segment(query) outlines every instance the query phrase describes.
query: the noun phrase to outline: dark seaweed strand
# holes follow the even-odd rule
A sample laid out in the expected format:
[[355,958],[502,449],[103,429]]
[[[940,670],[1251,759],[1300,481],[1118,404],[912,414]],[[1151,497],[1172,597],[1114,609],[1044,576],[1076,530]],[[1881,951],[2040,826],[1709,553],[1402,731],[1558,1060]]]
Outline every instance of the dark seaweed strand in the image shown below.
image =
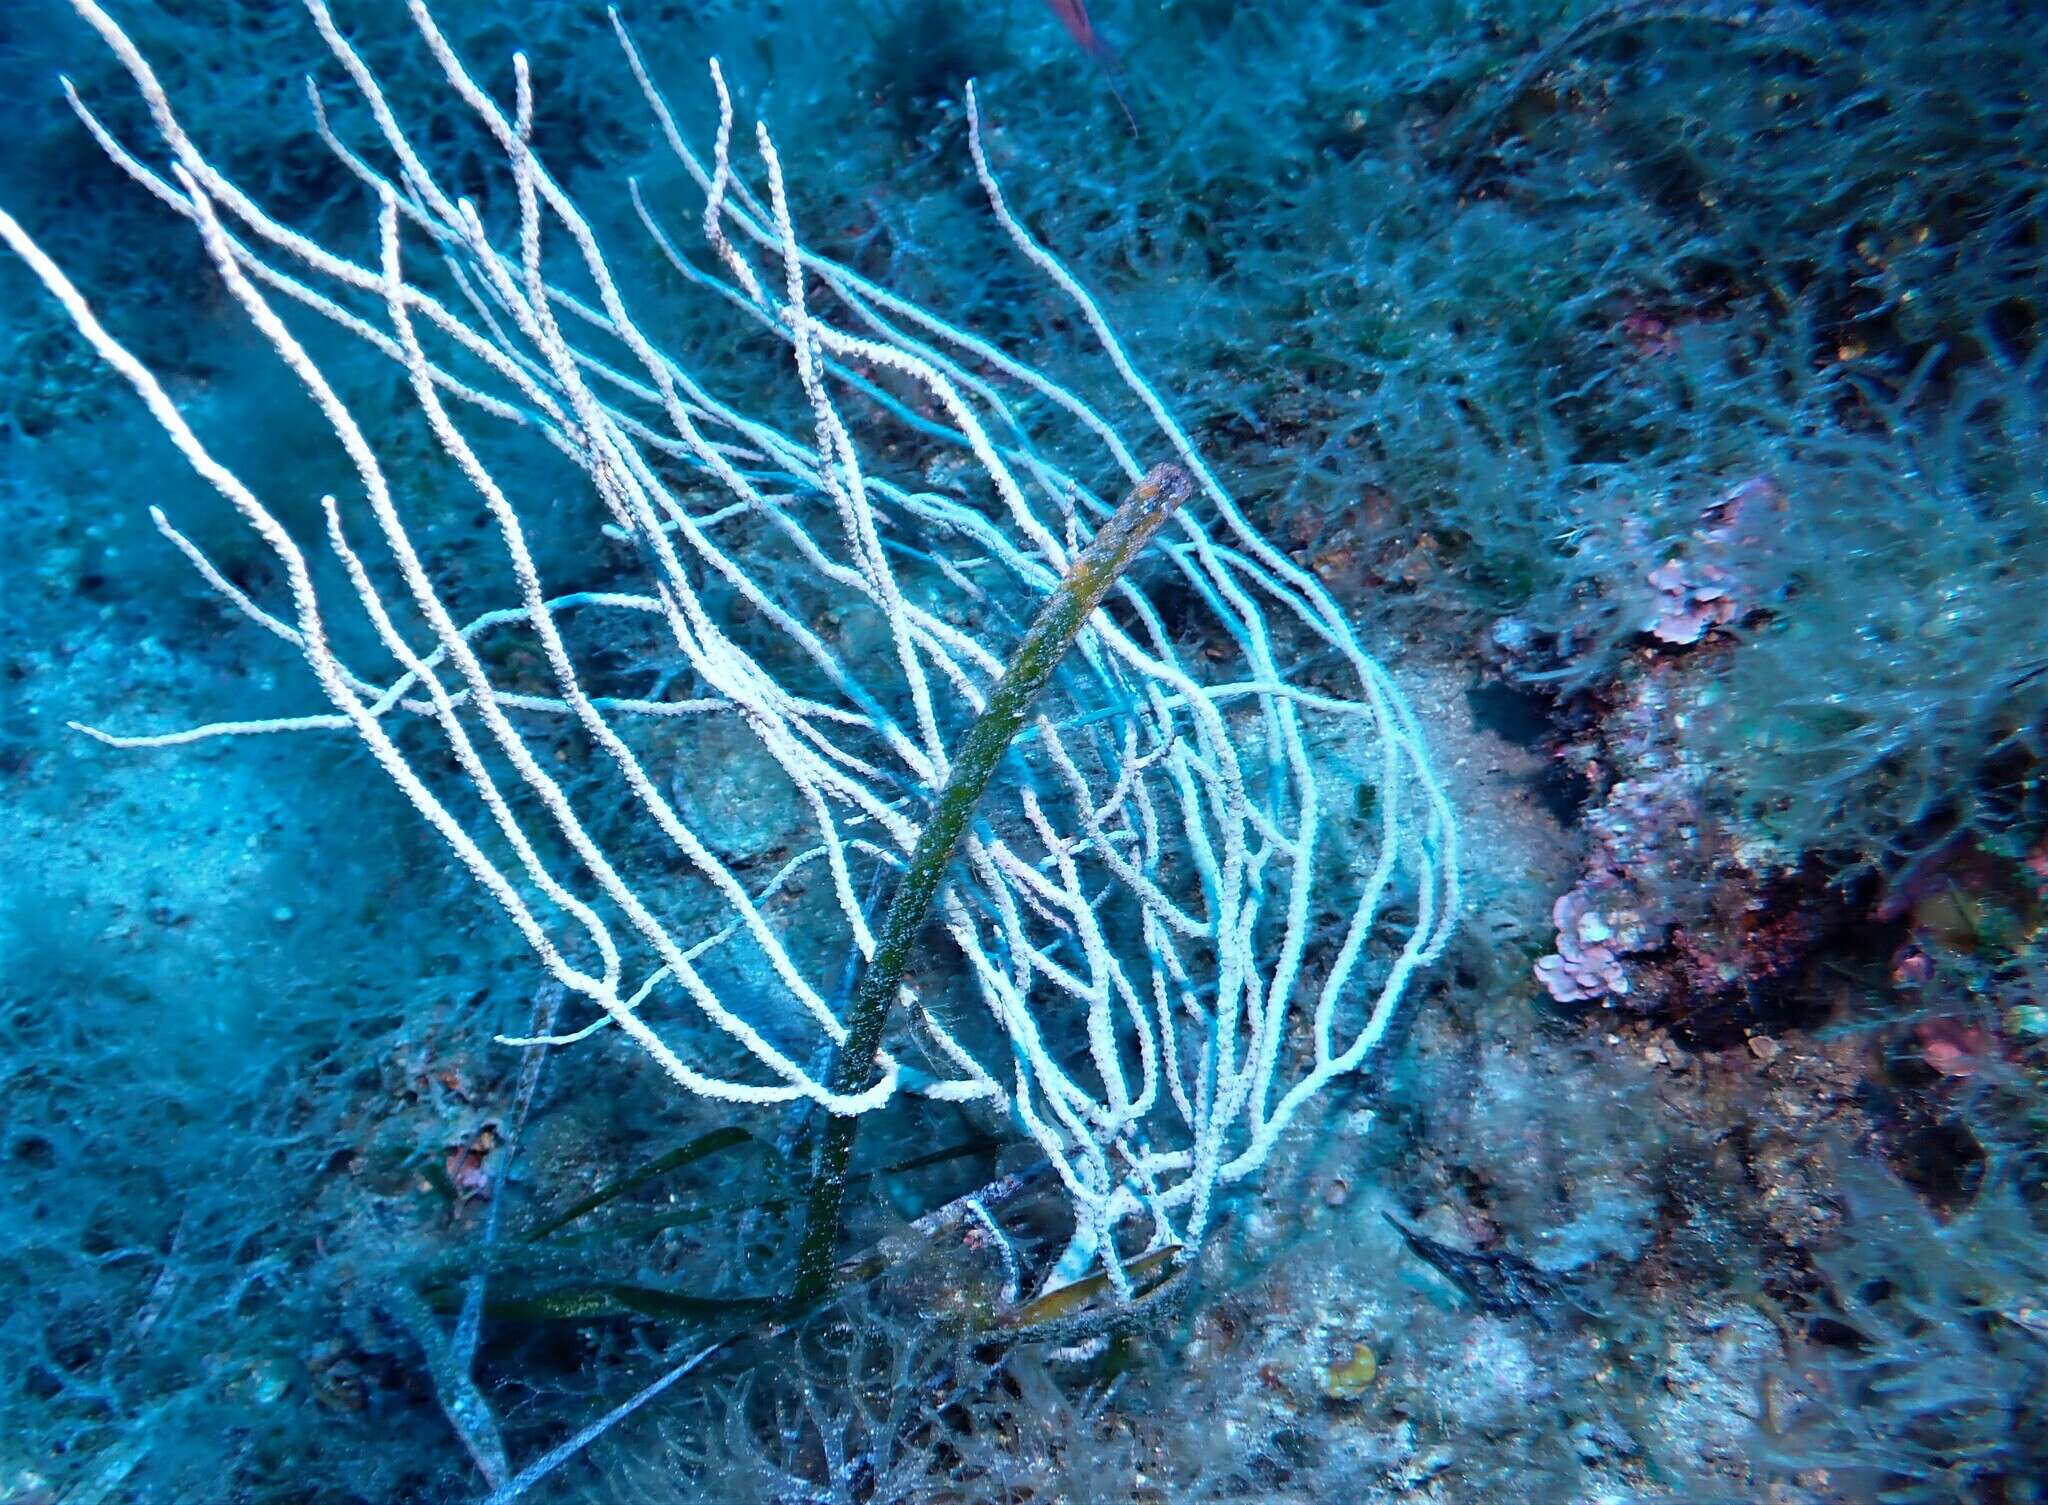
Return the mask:
[[[955,849],[996,768],[1035,700],[1082,627],[1132,560],[1194,489],[1185,469],[1169,462],[1154,467],[1132,488],[1109,520],[1074,560],[1056,590],[1039,611],[981,713],[955,752],[949,777],[919,837],[893,896],[873,955],[862,976],[850,1013],[848,1037],[836,1057],[829,1087],[838,1095],[864,1092],[875,1081],[875,1056],[914,946]],[[855,1115],[829,1115],[820,1138],[791,1305],[802,1307],[830,1290],[847,1171],[859,1120]]]

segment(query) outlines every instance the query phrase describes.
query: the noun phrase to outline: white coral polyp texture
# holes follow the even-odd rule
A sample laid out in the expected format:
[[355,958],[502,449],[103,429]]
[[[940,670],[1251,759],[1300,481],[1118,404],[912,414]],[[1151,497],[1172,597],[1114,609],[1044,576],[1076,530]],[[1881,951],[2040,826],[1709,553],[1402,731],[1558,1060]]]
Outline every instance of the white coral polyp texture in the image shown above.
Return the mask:
[[[357,473],[351,495],[324,498],[325,538],[300,538],[208,445],[48,256],[4,214],[0,231],[141,398],[178,450],[275,555],[284,589],[272,602],[236,585],[165,517],[158,526],[230,608],[301,655],[322,702],[303,716],[91,735],[118,747],[161,748],[215,737],[332,732],[357,737],[589,1017],[552,1045],[620,1029],[684,1091],[744,1105],[809,1100],[838,1115],[876,1111],[904,1091],[984,1104],[1035,1139],[1072,1198],[1076,1249],[1115,1278],[1136,1249],[1200,1245],[1219,1190],[1256,1176],[1290,1122],[1373,1056],[1417,972],[1441,952],[1458,911],[1456,824],[1413,714],[1321,585],[1253,529],[1079,283],[1004,205],[970,90],[971,162],[1002,231],[1086,329],[1105,384],[1145,418],[1140,433],[1118,433],[1083,393],[801,243],[773,141],[757,128],[751,174],[734,158],[732,102],[713,63],[718,122],[709,157],[694,152],[622,26],[617,38],[669,150],[702,193],[683,218],[629,188],[647,236],[695,296],[726,299],[758,327],[761,358],[792,367],[808,414],[786,425],[747,410],[645,333],[588,221],[543,162],[526,59],[514,57],[510,101],[487,93],[421,5],[412,19],[448,90],[435,100],[392,100],[318,0],[312,19],[376,125],[371,139],[343,143],[313,95],[321,132],[376,209],[375,247],[357,260],[282,223],[215,166],[120,27],[90,0],[73,0],[140,88],[157,140],[121,142],[74,96],[80,118],[119,167],[194,226],[225,289],[317,406]],[[1085,630],[984,802],[938,905],[950,941],[913,967],[871,1091],[835,1095],[823,1064],[844,1035],[837,978],[873,946],[868,904],[911,850],[956,738],[979,711],[1025,621],[1145,465],[1168,457],[1188,468],[1199,491]],[[496,609],[459,614],[427,565],[390,458],[294,331],[311,320],[364,344],[402,371],[418,414],[489,520],[465,577],[506,582]],[[713,718],[783,787],[790,831],[734,850],[675,789],[676,717]],[[582,474],[592,559],[612,561],[615,589],[564,591],[544,577],[527,529],[537,498],[489,457],[508,429],[539,436]],[[464,112],[497,152],[499,233],[429,165],[433,110]],[[608,631],[658,639],[662,670],[636,696],[588,652]],[[748,951],[759,986],[719,988],[720,948]],[[789,893],[821,879],[832,901],[803,908],[798,945]],[[589,752],[573,785],[558,773],[567,740]],[[698,262],[675,249],[684,224],[709,245]],[[526,667],[515,689],[503,648],[515,639]],[[625,809],[636,840],[599,839]]]

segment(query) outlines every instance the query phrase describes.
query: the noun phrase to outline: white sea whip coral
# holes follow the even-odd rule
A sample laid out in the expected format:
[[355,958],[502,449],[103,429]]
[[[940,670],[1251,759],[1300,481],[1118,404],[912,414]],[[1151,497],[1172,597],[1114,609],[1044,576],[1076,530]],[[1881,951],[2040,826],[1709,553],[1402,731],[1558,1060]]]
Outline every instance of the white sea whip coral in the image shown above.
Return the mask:
[[[110,158],[195,227],[224,286],[316,404],[358,473],[360,498],[324,498],[327,540],[349,589],[331,588],[271,508],[212,454],[164,390],[15,220],[0,213],[0,236],[29,264],[191,464],[258,534],[281,566],[289,600],[274,611],[234,584],[159,513],[158,526],[232,608],[300,652],[331,709],[141,735],[90,734],[113,746],[159,748],[215,737],[332,729],[353,733],[508,917],[548,973],[595,1012],[563,1045],[616,1026],[687,1092],[740,1104],[812,1101],[837,1114],[871,1112],[904,1091],[988,1104],[1033,1137],[1066,1185],[1077,1226],[1060,1279],[1099,1261],[1119,1291],[1134,1248],[1199,1247],[1219,1189],[1256,1175],[1289,1122],[1380,1043],[1413,976],[1442,949],[1458,910],[1456,826],[1410,709],[1320,584],[1253,529],[1078,282],[1005,207],[969,92],[973,166],[1006,235],[1077,310],[1151,431],[1127,440],[1070,387],[798,242],[776,148],[759,126],[760,189],[735,170],[730,97],[713,63],[721,119],[708,164],[691,150],[622,26],[619,43],[675,157],[701,188],[714,274],[683,257],[634,187],[643,226],[682,276],[738,304],[792,361],[810,412],[809,433],[740,411],[643,332],[590,227],[532,143],[534,94],[522,56],[509,109],[480,87],[422,4],[410,7],[423,46],[503,157],[518,221],[500,240],[436,174],[370,70],[317,0],[311,17],[377,123],[367,155],[320,131],[378,204],[377,256],[356,262],[278,221],[218,170],[186,131],[140,50],[93,0],[73,0],[142,91],[168,164],[154,167],[71,100]],[[825,982],[804,967],[779,900],[801,871],[823,867],[846,945],[873,952],[861,894],[910,850],[957,733],[1000,675],[1012,632],[1110,510],[1086,480],[1108,470],[1135,484],[1146,446],[1186,467],[1199,491],[1153,547],[1176,599],[1174,620],[1131,578],[1094,617],[967,838],[939,907],[971,984],[939,971],[904,989],[900,1029],[871,1090],[835,1094],[819,1064],[846,1034]],[[421,416],[487,510],[513,601],[460,621],[425,566],[389,463],[279,311],[297,304],[402,367]],[[804,813],[787,862],[753,886],[664,790],[653,729],[678,716],[736,718]],[[639,588],[554,594],[542,578],[510,482],[487,458],[501,425],[537,433],[586,477],[597,528],[634,548]],[[592,617],[655,624],[688,689],[681,697],[602,694],[572,645]],[[877,466],[855,441],[876,431],[972,456],[971,482],[942,492]],[[623,802],[687,869],[650,876],[600,842],[588,818],[597,798]],[[509,634],[537,643],[552,682],[546,694],[494,679],[486,646]],[[726,997],[699,965],[734,942],[756,948],[774,985]],[[609,781],[603,791],[565,789],[544,751],[579,737]],[[358,669],[337,648],[336,613],[360,613],[391,662]],[[1309,684],[1282,668],[1282,653],[1318,655],[1343,685]],[[873,645],[843,625],[854,617],[881,624]],[[987,1018],[937,999],[979,997]],[[421,773],[447,758],[459,780]]]

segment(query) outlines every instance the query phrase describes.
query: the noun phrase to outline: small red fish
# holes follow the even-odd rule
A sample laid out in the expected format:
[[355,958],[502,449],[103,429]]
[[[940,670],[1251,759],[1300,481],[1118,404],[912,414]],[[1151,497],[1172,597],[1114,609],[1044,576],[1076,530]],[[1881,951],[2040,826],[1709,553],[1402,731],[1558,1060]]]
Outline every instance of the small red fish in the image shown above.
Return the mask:
[[1137,121],[1117,82],[1119,63],[1116,53],[1095,29],[1083,0],[1046,0],[1047,5],[1079,48],[1101,69],[1105,80],[1127,118],[1134,134],[1138,133]]

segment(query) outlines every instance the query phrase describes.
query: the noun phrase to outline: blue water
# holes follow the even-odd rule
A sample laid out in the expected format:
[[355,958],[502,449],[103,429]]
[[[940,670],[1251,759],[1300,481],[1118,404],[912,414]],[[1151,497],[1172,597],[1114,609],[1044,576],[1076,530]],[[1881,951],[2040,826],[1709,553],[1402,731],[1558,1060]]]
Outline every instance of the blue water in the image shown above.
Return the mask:
[[[436,5],[460,85],[399,5],[337,3],[338,50],[297,0],[15,0],[0,9],[0,322],[0,787],[0,1501],[1521,1501],[2024,1502],[2048,1499],[2048,803],[2048,340],[2048,137],[2038,19],[2028,4],[1104,0],[663,2],[622,8],[653,104],[602,5],[505,0]],[[791,1304],[824,1112],[683,1089],[685,1069],[768,1086],[833,1066],[792,974],[844,1017],[910,842],[994,678],[1074,551],[1129,489],[1128,461],[1205,466],[1181,532],[1147,548],[1043,700],[1114,836],[1049,840],[1078,807],[1036,724],[1003,756],[971,836],[1038,875],[957,853],[884,1042],[921,1084],[981,1062],[988,1092],[900,1096],[861,1120],[828,1298]],[[1224,1035],[1271,1027],[1275,1104],[1316,1060],[1318,992],[1329,978],[1336,1039],[1373,1043],[1196,1201],[1201,1155],[1149,1160],[1102,1251],[1043,1149],[1088,1138],[1051,1104],[1054,1075],[1159,1082],[1102,1163],[1166,1155],[1230,1077]],[[630,731],[642,790],[570,702],[544,633],[483,619],[476,660],[546,779],[497,742],[422,597],[469,625],[525,599],[499,513],[412,384],[406,330],[519,530],[583,689]],[[732,915],[656,804],[699,833],[766,918],[692,952],[704,991],[758,1028],[758,1051],[720,1032],[607,881],[694,942]],[[611,925],[676,1071],[610,1030],[545,1049],[502,1042],[591,1024],[606,952],[580,905]],[[790,346],[792,287],[829,327],[814,351],[880,521],[871,541]],[[1033,535],[932,381],[838,331],[944,366],[1038,512]],[[719,111],[712,57],[733,100],[727,231],[760,280],[750,291],[703,229]],[[1202,722],[1175,682],[1103,647],[1113,629],[1226,691]],[[976,172],[967,85],[1007,211],[1093,304],[1019,249]],[[818,773],[846,840],[828,859],[790,767],[830,742]],[[808,266],[746,237],[777,220],[761,121]],[[467,764],[406,663],[438,651]],[[387,296],[384,255],[473,339]],[[1173,928],[1239,901],[1238,949]],[[524,149],[579,217],[521,202]],[[1229,788],[1273,813],[1227,848]],[[1099,1017],[1056,1003],[1114,971]],[[984,1004],[1021,974],[1020,1027]],[[677,509],[634,535],[630,497]],[[153,121],[144,68],[188,137]],[[686,556],[666,596],[657,533]],[[477,769],[517,795],[501,825]]]

